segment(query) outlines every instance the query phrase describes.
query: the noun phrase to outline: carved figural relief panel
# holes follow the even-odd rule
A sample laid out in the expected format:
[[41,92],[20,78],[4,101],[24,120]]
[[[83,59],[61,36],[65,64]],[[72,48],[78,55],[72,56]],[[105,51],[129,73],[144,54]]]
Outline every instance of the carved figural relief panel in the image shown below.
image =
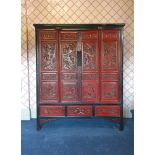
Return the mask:
[[64,85],[63,83],[63,93],[62,91],[63,96],[63,100],[73,100],[73,101],[77,100],[77,87],[76,83],[71,83],[73,84],[69,83],[65,83]]
[[103,99],[114,99],[119,100],[119,92],[118,94],[119,90],[118,83],[116,82],[103,82],[102,85],[102,95]]
[[96,84],[86,83],[83,85],[83,96],[84,100],[87,99],[95,99],[97,96]]
[[103,47],[103,56],[102,60],[103,64],[103,70],[115,70],[119,67],[116,65],[118,65],[117,58],[117,42],[104,42]]
[[84,42],[83,45],[83,69],[86,70],[96,70],[97,66],[96,68],[96,53],[97,55],[96,50],[96,43],[89,43],[91,42],[87,43]]
[[57,98],[57,90],[56,83],[52,82],[42,82],[41,91],[41,100],[56,100]]
[[42,67],[41,65],[42,70],[51,71],[56,71],[57,67],[56,64],[57,66],[56,57],[56,43],[54,42],[42,42],[41,47],[42,52],[41,57],[42,64],[41,62]]
[[62,70],[67,71],[75,71],[76,67],[76,42],[62,42],[61,45],[62,61]]

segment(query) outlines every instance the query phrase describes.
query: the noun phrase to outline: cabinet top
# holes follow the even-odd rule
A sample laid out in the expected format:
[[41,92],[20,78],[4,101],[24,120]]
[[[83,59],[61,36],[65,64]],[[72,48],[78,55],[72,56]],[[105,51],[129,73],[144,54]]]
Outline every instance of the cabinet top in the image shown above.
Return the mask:
[[37,29],[45,28],[52,29],[108,29],[112,28],[117,29],[122,29],[125,25],[125,23],[120,23],[110,24],[106,23],[108,24],[33,24],[33,26]]

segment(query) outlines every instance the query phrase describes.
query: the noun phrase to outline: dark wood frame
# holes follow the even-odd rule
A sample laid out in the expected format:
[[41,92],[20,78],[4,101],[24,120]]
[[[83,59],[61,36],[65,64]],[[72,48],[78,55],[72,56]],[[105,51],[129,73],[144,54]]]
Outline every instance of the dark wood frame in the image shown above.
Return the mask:
[[[36,52],[36,82],[37,102],[37,130],[40,130],[42,126],[40,122],[40,120],[45,119],[49,119],[68,118],[109,118],[113,119],[114,118],[119,119],[120,130],[123,130],[124,126],[123,119],[123,48],[124,44],[123,39],[123,32],[125,24],[123,23],[119,23],[121,24],[33,24],[35,28],[35,34]],[[59,30],[63,29],[82,30],[93,30],[114,29],[120,30],[120,51],[121,49],[120,56],[120,97],[121,97],[120,102],[120,117],[109,117],[99,116],[95,116],[95,105],[100,105],[104,106],[109,105],[115,105],[117,104],[107,103],[109,104],[104,103],[104,104],[99,103],[91,104],[81,104],[82,102],[80,104],[75,104],[77,105],[92,105],[92,112],[93,116],[86,117],[80,116],[72,116],[66,117],[67,115],[67,106],[68,104],[63,104],[60,103],[52,104],[53,106],[56,105],[61,105],[65,106],[65,116],[51,117],[41,117],[39,114],[39,109],[40,101],[39,97],[40,91],[40,76],[39,71],[40,73],[39,63],[40,63],[39,44],[38,35],[39,29],[55,29]],[[70,104],[68,105],[76,105],[74,104]],[[46,105],[48,105],[47,103]]]

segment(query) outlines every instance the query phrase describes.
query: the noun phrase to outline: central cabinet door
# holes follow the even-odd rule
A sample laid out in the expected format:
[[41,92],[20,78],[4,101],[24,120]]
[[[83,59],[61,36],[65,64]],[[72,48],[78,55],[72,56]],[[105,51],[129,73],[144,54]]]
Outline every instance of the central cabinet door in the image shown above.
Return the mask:
[[99,69],[98,52],[98,31],[83,31],[81,32],[82,54],[82,101],[85,102],[92,103],[99,102]]
[[61,66],[60,72],[61,86],[61,102],[64,103],[71,103],[78,102],[78,88],[77,69],[77,42],[78,44],[77,32],[67,31],[60,31],[59,35],[60,43],[60,58]]
[[60,58],[61,66],[60,70],[61,88],[61,102],[64,103],[73,103],[86,102],[90,103],[99,102],[99,72],[98,51],[98,31],[60,31],[59,36],[60,46]]

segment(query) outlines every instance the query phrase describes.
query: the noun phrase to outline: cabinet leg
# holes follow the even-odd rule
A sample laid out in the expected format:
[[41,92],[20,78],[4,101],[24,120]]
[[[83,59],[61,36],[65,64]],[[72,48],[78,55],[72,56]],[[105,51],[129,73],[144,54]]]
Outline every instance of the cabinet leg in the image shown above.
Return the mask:
[[38,132],[41,128],[41,125],[39,120],[37,120],[37,130]]
[[120,122],[119,130],[122,131],[123,131],[124,127],[123,119],[121,117]]

